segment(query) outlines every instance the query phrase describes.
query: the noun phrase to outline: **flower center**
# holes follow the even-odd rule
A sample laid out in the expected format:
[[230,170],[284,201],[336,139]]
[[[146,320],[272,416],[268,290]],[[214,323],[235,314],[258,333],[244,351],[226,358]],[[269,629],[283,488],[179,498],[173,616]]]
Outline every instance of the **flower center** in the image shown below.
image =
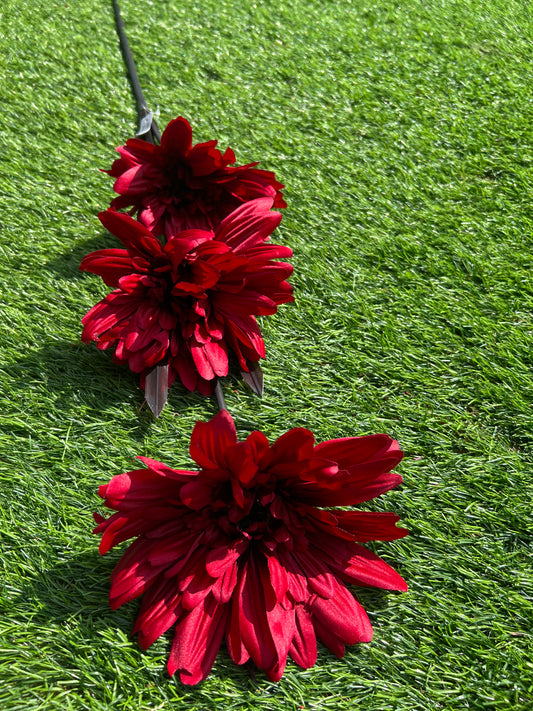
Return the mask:
[[225,192],[222,186],[204,176],[198,177],[194,175],[191,167],[185,162],[173,162],[164,169],[166,183],[160,196],[163,201],[194,212],[198,209],[202,212],[208,212],[211,207],[219,202]]
[[270,514],[269,507],[265,507],[258,498],[256,498],[249,513],[238,522],[239,528],[244,531],[248,531],[250,529],[255,530],[259,528],[263,530],[267,526],[258,526],[258,524],[262,524],[267,522],[271,522],[272,518]]
[[185,190],[188,180],[187,179],[192,172],[190,168],[184,163],[176,162],[172,162],[165,171],[165,176],[168,182],[169,193],[178,196]]

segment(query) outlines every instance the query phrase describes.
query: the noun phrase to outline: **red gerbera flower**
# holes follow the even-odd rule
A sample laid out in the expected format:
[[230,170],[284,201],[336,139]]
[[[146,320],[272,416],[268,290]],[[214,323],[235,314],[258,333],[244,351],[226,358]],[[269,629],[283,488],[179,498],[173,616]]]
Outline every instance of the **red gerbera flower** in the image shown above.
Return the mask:
[[141,222],[156,235],[165,234],[168,238],[188,228],[213,229],[233,210],[244,202],[260,197],[270,197],[276,209],[286,207],[281,191],[284,186],[276,180],[273,172],[257,169],[257,163],[230,167],[235,161],[235,153],[228,147],[223,155],[216,147],[217,140],[192,145],[192,128],[185,118],[179,117],[169,123],[161,138],[161,145],[152,144],[134,137],[116,149],[122,157],[114,162],[108,173],[115,178],[114,189],[120,195],[110,204],[117,209],[133,206]]
[[264,342],[254,315],[275,314],[278,304],[293,301],[292,288],[285,280],[292,272],[292,265],[272,259],[291,256],[292,252],[288,247],[264,244],[281,219],[281,213],[271,211],[272,198],[261,198],[242,205],[222,221],[215,232],[195,229],[182,231],[162,244],[148,229],[126,214],[110,210],[99,214],[102,224],[122,241],[126,249],[106,249],[91,253],[82,260],[80,269],[99,274],[107,285],[117,288],[84,315],[82,341],[95,340],[100,350],[116,346],[114,357],[118,363],[128,363],[132,370],[143,375],[157,363],[169,362],[169,385],[177,376],[189,390],[199,389],[204,394],[211,392],[214,377],[228,374],[228,347],[236,354],[241,368],[248,370],[246,361],[256,362],[265,356]]
[[192,432],[190,452],[201,471],[172,470],[159,462],[139,457],[149,467],[116,476],[98,491],[108,507],[118,511],[107,520],[95,513],[96,533],[103,533],[100,548],[102,554],[120,542],[137,536],[113,571],[110,601],[113,610],[144,593],[144,597],[134,628],[142,648],[146,648],[175,623],[176,627],[167,669],[171,675],[178,671],[182,682],[195,685],[209,674],[223,637],[233,661],[241,665],[250,658],[273,680],[281,679],[288,655],[306,669],[317,660],[317,637],[340,658],[346,645],[371,640],[372,626],[362,606],[353,597],[346,584],[406,591],[405,582],[388,564],[358,543],[374,540],[392,540],[405,536],[408,530],[396,527],[397,515],[330,508],[352,506],[375,497],[398,485],[402,477],[390,471],[403,458],[397,442],[385,434],[332,440],[316,445],[313,434],[304,428],[291,429],[270,446],[264,434],[255,430],[244,442],[238,442],[232,417],[224,410],[208,423],[198,422]]

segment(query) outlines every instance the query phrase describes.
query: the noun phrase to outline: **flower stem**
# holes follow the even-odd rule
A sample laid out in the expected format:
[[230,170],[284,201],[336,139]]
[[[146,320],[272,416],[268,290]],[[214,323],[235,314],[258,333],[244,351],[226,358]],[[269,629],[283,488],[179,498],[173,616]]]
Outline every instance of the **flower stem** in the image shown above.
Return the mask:
[[148,106],[142,90],[128,40],[124,31],[124,23],[122,18],[117,0],[113,0],[113,6],[117,32],[119,37],[122,55],[127,68],[130,81],[135,98],[139,117],[138,137],[151,143],[160,143],[161,136],[160,131],[151,111]]

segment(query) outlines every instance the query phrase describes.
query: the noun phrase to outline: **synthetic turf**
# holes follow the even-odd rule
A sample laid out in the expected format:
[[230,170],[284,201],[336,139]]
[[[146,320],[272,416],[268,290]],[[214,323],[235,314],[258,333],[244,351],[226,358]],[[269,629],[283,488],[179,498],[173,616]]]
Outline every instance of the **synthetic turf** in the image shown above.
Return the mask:
[[532,341],[532,230],[533,19],[529,3],[510,0],[274,0],[264,3],[235,0],[122,0],[121,6],[144,92],[162,127],[180,113],[192,122],[195,140],[218,139],[235,150],[239,164],[258,160],[286,184],[287,211],[274,239],[294,249],[296,301],[261,323],[267,346],[265,398],[260,402],[234,377],[224,380],[225,397],[241,436],[258,427],[272,439],[294,425],[312,428],[319,440],[383,431],[398,439],[408,454],[398,469],[406,483],[376,505],[399,513],[411,536],[375,547],[409,582],[408,594],[359,592],[375,629],[374,642],[349,649],[342,661],[320,648],[317,664],[306,672],[291,663],[277,685],[219,655],[210,678],[197,688],[185,689],[164,673],[171,637],[161,639],[145,653],[128,637],[137,609],[134,603],[112,613],[108,607],[109,575],[121,552],[99,558],[91,513],[100,506],[96,486],[133,467],[135,454],[156,458],[175,468],[192,465],[186,449],[194,422],[214,416],[216,403],[174,387],[162,416],[156,423],[143,408],[137,378],[92,346],[80,346],[81,316],[107,292],[97,277],[77,272],[84,253],[115,244],[95,217],[112,200],[112,180],[97,169],[110,167],[116,147],[136,130],[135,108],[118,48],[110,2],[35,0],[29,3],[6,0],[1,11],[0,256],[0,535],[1,539],[0,706],[4,711],[152,711],[159,709],[430,711],[437,709],[529,709],[533,703],[532,673],[533,579],[531,564]]

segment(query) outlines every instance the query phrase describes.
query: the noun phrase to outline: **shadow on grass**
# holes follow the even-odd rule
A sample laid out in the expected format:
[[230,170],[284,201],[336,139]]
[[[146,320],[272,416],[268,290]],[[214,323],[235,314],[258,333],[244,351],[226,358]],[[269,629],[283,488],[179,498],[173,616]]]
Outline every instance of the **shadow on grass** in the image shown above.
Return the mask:
[[9,601],[11,616],[16,609],[25,616],[30,617],[34,623],[40,620],[61,624],[74,619],[79,619],[90,627],[102,628],[112,625],[119,627],[128,635],[132,625],[131,609],[122,614],[111,610],[108,603],[109,579],[112,570],[118,559],[116,555],[108,558],[100,555],[96,548],[75,556],[50,568],[33,572],[33,576],[27,576],[25,580],[26,584],[18,596]]
[[[46,262],[46,268],[62,278],[72,279],[73,277],[86,278],[85,273],[80,271],[79,267],[83,257],[92,252],[97,250],[114,248],[124,249],[124,245],[116,237],[103,229],[99,234],[76,245]],[[96,281],[99,277],[93,276]]]
[[[144,394],[139,385],[139,376],[132,372],[126,367],[113,362],[111,352],[102,352],[92,344],[84,344],[65,341],[54,341],[34,350],[10,365],[11,387],[22,392],[30,388],[35,391],[42,390],[42,407],[51,407],[66,414],[79,409],[80,405],[89,410],[103,413],[114,408],[129,410],[133,417],[132,421],[133,429],[137,431],[141,439],[155,419],[144,402]],[[169,399],[166,407],[178,413],[205,408],[206,398],[198,393],[191,393],[178,383],[174,383],[169,392]],[[213,399],[213,415],[217,408]]]
[[379,589],[369,588],[351,588],[351,591],[364,608],[369,615],[386,610],[389,604],[390,595],[394,595],[394,592]]

